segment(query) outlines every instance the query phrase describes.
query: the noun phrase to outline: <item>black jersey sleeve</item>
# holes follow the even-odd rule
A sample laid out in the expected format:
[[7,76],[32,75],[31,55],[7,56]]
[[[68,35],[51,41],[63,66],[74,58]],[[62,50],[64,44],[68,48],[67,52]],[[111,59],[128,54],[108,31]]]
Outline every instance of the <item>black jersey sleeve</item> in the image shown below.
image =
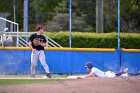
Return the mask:
[[43,41],[41,42],[46,43],[46,39],[42,34]]
[[32,34],[29,38],[28,42],[33,42],[34,36],[34,34]]

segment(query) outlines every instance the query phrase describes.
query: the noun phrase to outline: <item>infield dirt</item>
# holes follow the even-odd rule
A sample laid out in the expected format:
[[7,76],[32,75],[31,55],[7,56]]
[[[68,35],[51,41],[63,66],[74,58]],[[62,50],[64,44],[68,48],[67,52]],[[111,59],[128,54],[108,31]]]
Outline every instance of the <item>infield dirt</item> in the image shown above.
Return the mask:
[[85,79],[71,80],[58,80],[57,82],[49,84],[43,83],[24,84],[12,85],[0,85],[0,93],[140,93],[140,77],[138,76],[134,77],[125,77],[107,78],[97,78],[97,77],[89,79]]

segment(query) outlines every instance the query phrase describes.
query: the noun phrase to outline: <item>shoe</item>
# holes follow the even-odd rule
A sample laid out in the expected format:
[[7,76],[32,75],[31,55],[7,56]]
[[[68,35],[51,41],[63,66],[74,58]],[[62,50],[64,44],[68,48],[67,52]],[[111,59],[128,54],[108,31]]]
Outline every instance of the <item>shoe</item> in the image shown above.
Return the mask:
[[31,74],[31,78],[35,78],[35,74]]
[[140,75],[140,71],[139,70],[138,75]]
[[129,69],[127,67],[126,69],[125,67],[124,72],[127,73]]
[[124,77],[127,77],[128,75],[128,73],[123,74],[120,76]]
[[45,75],[49,78],[51,78],[51,74],[49,73],[48,73]]

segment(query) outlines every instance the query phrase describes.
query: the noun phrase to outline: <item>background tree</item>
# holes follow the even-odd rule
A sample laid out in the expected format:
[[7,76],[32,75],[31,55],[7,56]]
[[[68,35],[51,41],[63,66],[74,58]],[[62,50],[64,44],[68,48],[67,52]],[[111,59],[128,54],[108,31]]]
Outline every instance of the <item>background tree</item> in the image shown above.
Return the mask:
[[[37,24],[42,23],[40,24],[45,24],[48,29],[50,29],[50,31],[67,31],[69,28],[69,0],[29,0],[29,25],[29,30],[32,31],[34,30],[34,26]],[[96,4],[96,0],[73,0],[72,20],[73,26],[72,30],[75,31],[88,31],[95,32],[95,24],[96,15],[95,10]],[[140,16],[140,0],[121,0],[121,32],[140,32]],[[104,31],[107,32],[117,32],[117,1],[119,0],[104,0]],[[7,18],[13,21],[14,20],[13,15],[13,0],[0,0],[0,12],[9,12],[11,15]],[[23,1],[25,0],[15,0],[16,8],[16,22],[18,22],[20,26],[20,31],[22,31],[23,25]]]
[[35,13],[36,24],[37,23],[42,23],[47,22],[45,21],[49,18],[52,18],[54,10],[53,10],[58,4],[59,2],[60,4],[61,0],[33,0],[31,3],[31,7],[34,9]]
[[[88,1],[80,0],[73,0],[72,9],[72,30],[75,31],[96,31],[92,29],[95,29],[95,15],[94,10],[95,12],[95,6],[92,5],[95,5],[95,0],[86,0]],[[56,30],[58,31],[62,31],[60,30],[67,31],[69,30],[69,15],[68,17],[69,13],[69,0],[63,0],[63,1],[58,3],[58,5],[54,10],[56,15],[55,15],[53,20],[51,20],[52,22],[49,21],[47,24],[48,29],[51,25],[51,28],[48,30],[52,31],[54,26],[55,27],[59,28]],[[61,22],[63,23],[60,23]]]
[[140,14],[140,10],[138,1],[140,2],[139,0],[134,0],[128,1],[129,0],[124,0],[122,1],[121,2],[121,22],[122,22],[121,26],[121,30],[124,32],[140,32],[140,26],[139,28],[140,22],[140,16],[139,18]]
[[[13,0],[0,0],[1,4],[0,2],[0,12],[7,12],[11,14],[11,15],[7,17],[9,20],[14,21],[14,17],[13,4],[14,3]],[[16,12],[16,22],[20,24],[20,28],[23,28],[23,0],[15,0]]]

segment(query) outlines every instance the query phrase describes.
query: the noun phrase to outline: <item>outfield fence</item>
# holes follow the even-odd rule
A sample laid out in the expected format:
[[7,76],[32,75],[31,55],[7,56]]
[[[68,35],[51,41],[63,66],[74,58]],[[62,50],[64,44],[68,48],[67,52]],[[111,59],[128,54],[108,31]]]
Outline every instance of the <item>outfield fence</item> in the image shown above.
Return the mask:
[[[138,49],[133,49],[133,51],[129,49],[122,49],[121,54],[121,60],[118,60],[118,52],[116,49],[100,48],[45,48],[46,61],[50,68],[51,73],[58,74],[83,74],[87,73],[86,69],[84,67],[85,62],[93,62],[95,67],[96,67],[104,71],[110,70],[116,72],[122,70],[127,67],[128,69],[129,67],[129,72],[133,73],[137,73],[140,69],[140,58],[139,60],[140,54],[140,50]],[[0,60],[1,58],[0,65],[0,74],[30,74],[30,60],[31,51],[29,48],[25,47],[0,47]],[[36,69],[36,73],[40,74],[45,73],[45,71],[39,61]]]

